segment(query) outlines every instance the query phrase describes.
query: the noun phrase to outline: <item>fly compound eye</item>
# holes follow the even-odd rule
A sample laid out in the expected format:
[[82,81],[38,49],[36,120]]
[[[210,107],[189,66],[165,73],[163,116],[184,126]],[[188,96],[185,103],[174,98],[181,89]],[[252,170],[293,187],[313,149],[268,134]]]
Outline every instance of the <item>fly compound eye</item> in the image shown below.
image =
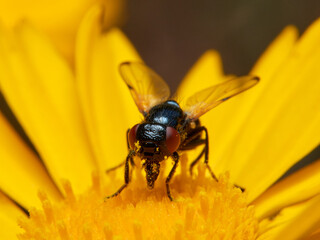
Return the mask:
[[167,148],[171,153],[175,152],[178,148],[180,144],[180,136],[178,132],[175,128],[171,127],[168,126],[166,129],[166,144]]
[[131,149],[134,149],[135,148],[136,136],[137,130],[140,124],[137,124],[131,128],[129,132],[128,137],[129,144]]

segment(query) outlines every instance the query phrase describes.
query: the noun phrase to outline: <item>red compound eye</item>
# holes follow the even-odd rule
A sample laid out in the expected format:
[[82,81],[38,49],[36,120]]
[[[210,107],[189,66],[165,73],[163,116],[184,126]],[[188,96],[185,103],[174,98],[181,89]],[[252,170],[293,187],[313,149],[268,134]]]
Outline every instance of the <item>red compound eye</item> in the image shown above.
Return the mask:
[[167,148],[171,153],[175,152],[178,148],[180,144],[180,136],[178,132],[175,128],[171,127],[167,127],[166,130],[166,144]]
[[138,128],[140,124],[137,124],[131,128],[129,132],[128,137],[129,144],[131,149],[134,149],[135,147],[136,137],[136,133]]

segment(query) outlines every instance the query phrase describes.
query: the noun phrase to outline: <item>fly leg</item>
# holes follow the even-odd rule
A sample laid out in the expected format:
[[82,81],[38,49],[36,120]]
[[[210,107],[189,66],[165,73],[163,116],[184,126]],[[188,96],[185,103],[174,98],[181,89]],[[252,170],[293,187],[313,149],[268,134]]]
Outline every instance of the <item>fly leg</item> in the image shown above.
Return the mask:
[[167,175],[166,183],[167,195],[170,200],[173,201],[173,199],[171,195],[169,183],[170,183],[172,176],[173,176],[178,164],[179,160],[179,156],[177,152],[174,152],[172,156],[174,161],[174,164],[168,176]]
[[[189,168],[190,174],[191,176],[193,168],[198,161],[200,160],[203,155],[205,155],[205,161],[206,167],[210,173],[210,174],[214,180],[215,179],[217,182],[218,180],[211,168],[209,164],[208,165],[209,157],[208,159],[209,153],[209,145],[208,134],[207,129],[203,126],[200,127],[196,129],[200,132],[204,131],[205,133],[205,139],[196,139],[192,141],[191,141],[185,146],[187,147],[190,149],[191,149],[202,144],[206,145],[198,156],[190,165],[190,170]],[[238,185],[234,184],[234,186],[238,188],[243,192],[246,190],[242,187]],[[201,143],[201,140],[205,140],[203,141]],[[197,130],[196,134],[198,132]]]
[[[124,161],[118,165],[115,166],[106,170],[106,172],[105,170],[106,174],[108,174],[113,171],[116,170],[124,165],[125,165],[126,161],[126,160]],[[130,157],[130,162],[133,168],[135,165],[135,164],[132,157],[131,159]]]
[[[196,159],[190,164],[190,168],[189,169],[191,177],[193,172],[193,167],[195,166],[202,157],[203,155],[205,156],[205,160],[204,162],[213,179],[218,180],[208,163],[209,159],[209,146],[208,133],[207,129],[203,126],[198,126],[188,137],[189,141],[187,143],[181,150],[186,150],[193,149],[198,146],[203,145],[205,145],[203,149]],[[200,138],[203,131],[205,132],[205,138],[203,139]]]
[[[204,148],[205,152],[205,162],[206,166],[210,173],[213,178],[217,181],[218,181],[217,177],[216,177],[208,163],[209,157],[208,159],[209,149],[208,136],[208,132],[206,128],[202,126],[203,131],[205,131],[205,150]],[[245,191],[245,189],[235,184],[233,185],[238,188],[243,192]]]
[[133,161],[133,157],[135,154],[135,152],[134,151],[130,151],[126,159],[125,164],[125,170],[124,177],[125,183],[113,194],[109,196],[105,197],[104,201],[105,200],[106,201],[107,199],[115,197],[120,194],[123,189],[126,188],[130,181],[129,168],[129,161],[131,162]]
[[[107,174],[123,166],[126,162],[126,160],[121,163],[113,167],[106,170],[106,174]],[[128,129],[126,133],[127,147],[130,152],[129,140],[128,139],[128,135],[130,131],[130,129]],[[135,165],[132,157],[130,160],[131,165],[134,167]]]
[[[209,159],[209,147],[208,132],[206,127],[202,126],[201,128],[205,133],[205,146],[203,152],[204,150],[205,159],[204,164],[205,162],[206,166],[212,177],[214,179],[217,181],[218,181],[217,177],[216,177],[211,168],[209,164],[208,165]],[[195,164],[196,163],[192,162],[190,167]],[[198,161],[197,158],[196,160]]]
[[126,160],[124,161],[118,165],[115,166],[106,170],[106,174],[107,174],[123,166],[126,162]]
[[205,148],[204,148],[194,161],[190,164],[189,170],[191,177],[193,174],[193,169],[194,167],[204,154],[205,152]]

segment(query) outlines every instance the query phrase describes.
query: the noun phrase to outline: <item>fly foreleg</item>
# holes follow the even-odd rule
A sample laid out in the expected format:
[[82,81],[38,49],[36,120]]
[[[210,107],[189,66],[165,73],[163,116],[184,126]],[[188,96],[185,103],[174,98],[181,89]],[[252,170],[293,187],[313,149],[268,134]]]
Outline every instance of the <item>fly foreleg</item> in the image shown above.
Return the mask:
[[105,200],[115,197],[121,193],[124,188],[126,188],[130,181],[129,166],[129,161],[133,162],[133,157],[135,154],[135,152],[134,151],[130,151],[126,159],[125,164],[125,170],[124,177],[125,183],[113,194],[109,196],[105,197],[104,201]]
[[174,161],[174,164],[168,176],[167,175],[166,183],[167,195],[170,200],[173,201],[173,199],[171,195],[169,183],[170,183],[171,179],[174,174],[178,164],[179,160],[179,156],[177,152],[174,152],[172,156]]

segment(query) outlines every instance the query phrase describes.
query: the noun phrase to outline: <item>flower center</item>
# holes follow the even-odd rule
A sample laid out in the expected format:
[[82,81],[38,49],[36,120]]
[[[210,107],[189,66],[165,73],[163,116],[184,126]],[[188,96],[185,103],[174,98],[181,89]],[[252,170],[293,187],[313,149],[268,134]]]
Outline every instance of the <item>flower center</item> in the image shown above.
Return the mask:
[[30,219],[19,222],[25,232],[18,237],[23,240],[36,239],[80,239],[88,240],[117,239],[191,239],[195,238],[204,239],[253,239],[257,238],[258,222],[254,215],[254,207],[247,205],[246,194],[228,182],[228,174],[222,175],[217,182],[211,178],[205,176],[205,166],[199,163],[198,174],[192,177],[185,171],[182,163],[182,171],[175,174],[170,185],[174,202],[170,201],[166,195],[165,180],[165,174],[160,174],[154,189],[148,191],[142,171],[136,170],[130,184],[115,198],[103,200],[106,196],[115,192],[123,183],[122,178],[118,178],[114,175],[103,181],[95,174],[93,178],[93,185],[87,192],[79,196],[73,194],[70,184],[65,183],[66,196],[65,200],[57,203],[50,202],[45,194],[39,194],[43,206],[43,210],[30,210]]

